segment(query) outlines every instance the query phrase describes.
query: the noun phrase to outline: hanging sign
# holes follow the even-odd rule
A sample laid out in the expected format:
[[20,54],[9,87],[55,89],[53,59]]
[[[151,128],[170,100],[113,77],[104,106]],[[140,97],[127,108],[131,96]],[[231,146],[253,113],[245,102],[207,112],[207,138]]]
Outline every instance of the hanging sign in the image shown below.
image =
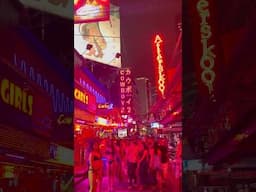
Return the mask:
[[127,68],[128,69],[121,69],[120,72],[120,86],[121,104],[121,115],[127,115],[132,113],[132,85],[131,70]]

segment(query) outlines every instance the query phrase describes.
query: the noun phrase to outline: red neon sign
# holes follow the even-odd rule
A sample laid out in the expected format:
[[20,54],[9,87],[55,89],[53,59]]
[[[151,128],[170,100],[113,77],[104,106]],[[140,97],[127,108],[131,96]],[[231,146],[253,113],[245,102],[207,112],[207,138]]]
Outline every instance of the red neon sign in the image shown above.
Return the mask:
[[162,97],[165,98],[166,82],[166,76],[165,72],[163,56],[162,51],[162,46],[161,46],[163,42],[162,38],[158,35],[156,35],[154,41],[154,46],[156,54],[155,58],[157,63],[157,81],[158,89]]

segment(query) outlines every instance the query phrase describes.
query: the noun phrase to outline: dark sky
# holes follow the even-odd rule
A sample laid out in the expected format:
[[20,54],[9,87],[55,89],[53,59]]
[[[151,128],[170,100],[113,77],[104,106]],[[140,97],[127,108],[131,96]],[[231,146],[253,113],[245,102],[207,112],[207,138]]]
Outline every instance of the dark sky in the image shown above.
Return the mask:
[[152,82],[154,79],[154,68],[152,50],[152,40],[155,34],[158,33],[162,34],[165,42],[164,48],[166,51],[166,60],[168,67],[172,67],[170,65],[171,55],[173,51],[178,35],[178,30],[177,25],[181,20],[181,0],[120,0],[121,24],[121,42],[122,62],[123,66],[127,67],[128,66],[132,68],[136,77],[141,76],[148,77]]

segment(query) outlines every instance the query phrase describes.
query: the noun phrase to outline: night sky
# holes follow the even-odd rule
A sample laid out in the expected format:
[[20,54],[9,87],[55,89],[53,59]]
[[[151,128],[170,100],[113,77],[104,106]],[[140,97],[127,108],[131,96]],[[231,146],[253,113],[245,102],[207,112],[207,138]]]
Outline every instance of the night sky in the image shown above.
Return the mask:
[[144,76],[149,78],[153,83],[154,79],[154,62],[152,52],[152,42],[154,35],[158,33],[162,34],[165,42],[164,48],[166,52],[166,61],[168,68],[172,67],[171,64],[171,56],[176,42],[178,37],[178,29],[177,25],[181,20],[181,0],[120,0],[121,24],[121,41],[122,63],[124,67],[131,67],[133,70],[136,77]]

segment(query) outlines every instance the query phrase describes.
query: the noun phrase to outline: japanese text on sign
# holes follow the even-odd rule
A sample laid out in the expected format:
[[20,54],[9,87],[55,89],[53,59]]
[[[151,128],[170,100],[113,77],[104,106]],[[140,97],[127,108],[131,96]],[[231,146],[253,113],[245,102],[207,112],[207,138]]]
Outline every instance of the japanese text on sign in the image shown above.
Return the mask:
[[131,70],[129,69],[121,69],[120,72],[120,88],[121,110],[121,114],[131,114],[132,110],[132,87]]

